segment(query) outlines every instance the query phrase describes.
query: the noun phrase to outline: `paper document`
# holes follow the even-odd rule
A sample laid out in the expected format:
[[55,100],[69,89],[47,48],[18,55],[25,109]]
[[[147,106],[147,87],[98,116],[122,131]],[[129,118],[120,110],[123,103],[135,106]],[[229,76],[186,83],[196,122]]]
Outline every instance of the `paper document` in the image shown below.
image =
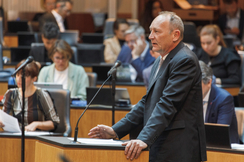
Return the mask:
[[[87,138],[78,138],[77,141],[83,144],[95,145],[99,145],[114,146],[121,146],[123,142],[122,141],[118,141],[111,139],[103,139]],[[73,141],[75,139],[73,138],[69,138],[69,140]]]
[[[54,132],[42,131],[25,131],[25,135],[34,136],[47,135],[52,135],[53,133]],[[12,133],[16,135],[21,135],[21,133]]]
[[243,144],[239,144],[233,143],[232,145],[231,143],[231,148],[234,149],[240,150],[244,150],[244,145]]
[[0,111],[0,119],[5,126],[3,127],[4,131],[12,132],[16,133],[20,133],[21,132],[18,121],[16,118],[8,114],[1,110]]

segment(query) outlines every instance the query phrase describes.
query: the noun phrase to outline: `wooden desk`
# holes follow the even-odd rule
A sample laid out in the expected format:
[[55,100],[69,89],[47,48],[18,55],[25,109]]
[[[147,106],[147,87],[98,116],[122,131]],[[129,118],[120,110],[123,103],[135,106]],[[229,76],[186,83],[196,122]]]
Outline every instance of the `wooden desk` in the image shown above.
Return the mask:
[[238,150],[229,149],[213,148],[207,148],[207,162],[240,162],[244,161],[244,151]]
[[[88,134],[90,130],[90,129],[99,124],[103,124],[105,125],[112,126],[112,113],[111,108],[107,108],[97,107],[94,108],[90,107],[88,109],[80,120],[78,127],[79,129],[78,133],[78,137],[87,138],[89,137]],[[78,107],[72,107],[71,105],[70,114],[70,123],[72,131],[71,136],[74,137],[74,130],[79,117],[82,113],[84,110],[84,108]],[[117,122],[125,116],[130,110],[129,108],[125,108],[125,109],[120,108],[115,110],[115,122]],[[129,138],[128,134],[127,136],[122,139],[129,139]]]
[[[13,136],[9,134],[4,136],[1,132],[0,134],[0,161],[3,162],[21,162],[21,137],[19,136]],[[34,162],[35,158],[35,145],[36,141],[35,137],[27,137],[25,140],[25,162]]]
[[[38,137],[38,141],[36,142],[35,157],[35,162],[59,162],[59,156],[60,154],[64,155],[71,161],[76,162],[74,161],[95,162],[127,162],[130,160],[127,160],[125,155],[124,154],[124,146],[111,146],[99,144],[90,145],[88,144],[76,144],[70,143],[71,141],[64,137],[58,137],[54,138],[50,137],[46,137],[42,136],[44,137]],[[149,160],[149,152],[147,151],[142,151],[139,158],[132,161],[137,162],[148,162]]]

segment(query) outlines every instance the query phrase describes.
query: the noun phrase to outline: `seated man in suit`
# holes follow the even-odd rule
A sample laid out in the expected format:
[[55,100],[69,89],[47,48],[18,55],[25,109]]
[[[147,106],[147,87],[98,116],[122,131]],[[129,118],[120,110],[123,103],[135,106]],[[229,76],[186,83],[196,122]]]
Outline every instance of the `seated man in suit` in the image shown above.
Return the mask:
[[[243,32],[244,26],[244,11],[238,7],[238,0],[223,0],[223,2],[226,13],[220,16],[218,24],[222,31],[224,35],[230,35],[237,39],[238,41],[242,41]],[[236,42],[238,43],[237,40]]]
[[58,39],[59,33],[59,29],[57,25],[55,23],[51,22],[48,22],[44,24],[42,31],[42,39],[44,46],[35,46],[31,47],[30,54],[30,56],[33,56],[34,60],[40,62],[52,62],[52,61],[48,56],[48,51],[52,46],[57,39]]
[[65,20],[66,17],[70,15],[72,8],[73,2],[70,0],[57,0],[56,3],[56,8],[49,13],[44,14],[39,20],[39,26],[40,30],[41,30],[45,22],[53,22],[57,24],[61,32],[64,32],[67,28],[67,22]]
[[239,140],[237,128],[237,123],[234,106],[233,97],[225,90],[220,88],[213,84],[212,85],[212,80],[213,72],[211,68],[206,65],[203,61],[199,61],[200,66],[202,73],[202,82],[203,104],[203,113],[204,121],[207,123],[211,123],[226,124],[230,125],[230,139],[231,143],[239,143]]
[[125,33],[125,38],[126,44],[122,46],[122,48],[117,59],[118,60],[119,60],[123,63],[130,63],[131,67],[131,77],[132,81],[143,81],[142,71],[146,68],[153,64],[155,58],[153,58],[150,54],[149,43],[146,41],[145,36],[145,30],[140,26],[136,25],[132,25]]

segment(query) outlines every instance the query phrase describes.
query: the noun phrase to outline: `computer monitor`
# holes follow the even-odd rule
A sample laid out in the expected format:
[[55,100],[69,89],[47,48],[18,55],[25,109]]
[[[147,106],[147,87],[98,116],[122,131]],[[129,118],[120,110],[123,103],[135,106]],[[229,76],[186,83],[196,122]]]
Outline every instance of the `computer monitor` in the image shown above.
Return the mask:
[[71,46],[76,46],[77,44],[79,33],[79,31],[77,30],[67,30],[64,32],[60,32],[59,37],[59,38],[64,40]]
[[229,125],[222,124],[206,123],[205,123],[206,141],[206,143],[207,147],[211,147],[226,148],[230,149],[231,148],[230,137]]
[[97,63],[105,62],[104,61],[104,45],[102,44],[92,44],[80,43],[82,44],[78,44],[78,51],[77,58],[78,64]]
[[107,74],[109,70],[110,70],[113,65],[114,64],[96,64],[98,65],[93,65],[92,67],[92,71],[96,73],[97,73],[97,81],[100,82],[104,82],[107,78],[108,77]]
[[31,47],[29,46],[22,46],[18,47],[12,47],[10,48],[11,54],[11,62],[14,63],[19,63],[21,60],[26,59],[28,58]]
[[37,35],[36,33],[26,32],[17,32],[18,38],[18,45],[21,46],[31,46],[32,43],[36,43],[37,41]]
[[[102,88],[95,98],[94,99],[91,104],[96,104],[103,105],[112,106],[112,93],[111,88]],[[127,88],[116,88],[115,93],[115,105],[118,106],[131,106],[131,103],[129,94],[127,90]],[[88,87],[86,88],[87,96],[87,104],[90,102],[98,90],[100,88],[96,87]]]
[[102,44],[104,40],[104,37],[103,33],[82,33],[81,38],[82,42],[85,43],[98,44]]
[[20,20],[18,21],[9,21],[7,22],[8,26],[8,32],[13,33],[17,33],[19,31],[27,31],[29,30],[28,25],[28,21],[26,20]]

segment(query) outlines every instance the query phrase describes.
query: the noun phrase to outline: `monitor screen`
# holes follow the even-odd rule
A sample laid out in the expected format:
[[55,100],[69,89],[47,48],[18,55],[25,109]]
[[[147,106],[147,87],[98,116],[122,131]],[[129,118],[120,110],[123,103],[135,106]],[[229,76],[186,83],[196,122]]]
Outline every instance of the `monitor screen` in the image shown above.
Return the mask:
[[104,45],[102,44],[87,44],[83,43],[78,45],[78,51],[77,58],[78,64],[95,63],[99,63],[104,62]]
[[64,32],[60,32],[59,37],[61,39],[65,40],[70,46],[74,46],[77,45],[78,38],[79,32],[78,30],[67,30]]
[[29,57],[30,48],[32,47],[12,47],[10,48],[11,54],[11,62],[14,63],[19,63],[21,60],[26,59],[27,59],[28,55]]
[[15,33],[19,31],[28,31],[28,21],[26,20],[21,20],[17,21],[8,21],[8,32]]

